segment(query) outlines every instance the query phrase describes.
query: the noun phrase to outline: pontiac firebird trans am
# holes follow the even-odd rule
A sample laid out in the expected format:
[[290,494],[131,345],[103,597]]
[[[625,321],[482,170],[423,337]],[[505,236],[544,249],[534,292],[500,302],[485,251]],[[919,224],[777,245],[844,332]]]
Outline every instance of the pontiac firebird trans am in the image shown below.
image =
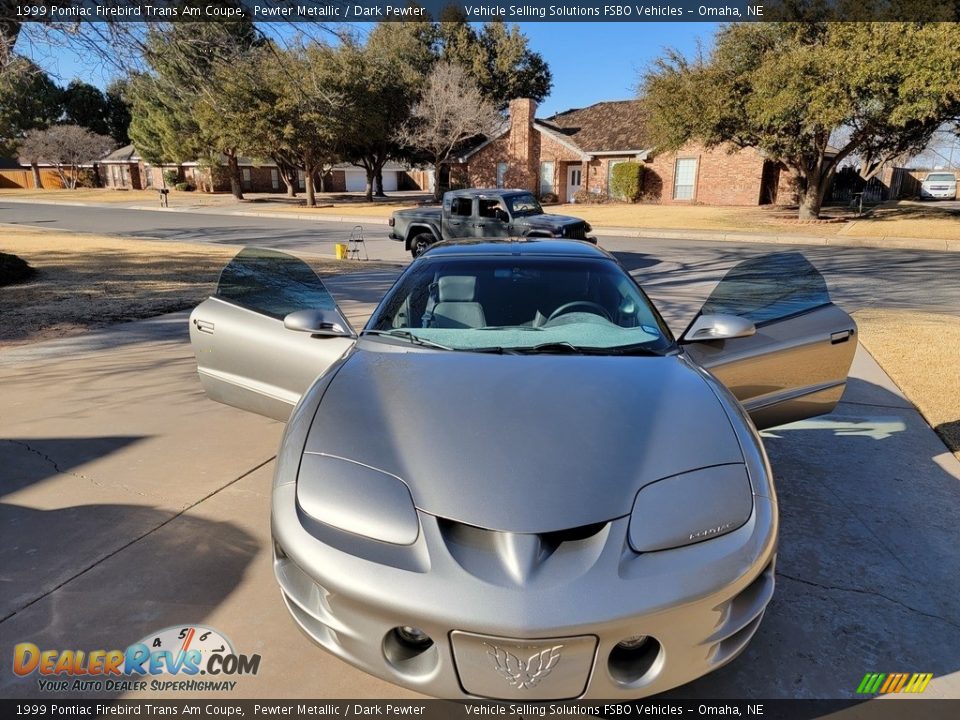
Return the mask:
[[288,422],[278,455],[272,498],[273,563],[284,601],[295,621],[318,645],[368,673],[436,697],[536,701],[582,698],[631,699],[663,691],[710,672],[735,658],[749,643],[773,594],[778,518],[773,478],[757,429],[826,413],[839,401],[856,346],[855,323],[830,301],[821,275],[798,253],[780,253],[746,261],[731,269],[678,340],[631,276],[606,251],[578,241],[506,240],[439,243],[410,265],[382,300],[362,332],[356,335],[317,276],[304,262],[277,251],[245,248],[223,269],[215,295],[194,309],[190,329],[202,386],[214,400]]

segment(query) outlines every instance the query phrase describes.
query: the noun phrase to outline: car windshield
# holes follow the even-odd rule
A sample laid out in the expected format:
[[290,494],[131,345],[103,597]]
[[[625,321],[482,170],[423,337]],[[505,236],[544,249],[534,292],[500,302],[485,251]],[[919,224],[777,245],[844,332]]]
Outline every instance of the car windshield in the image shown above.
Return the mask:
[[511,210],[512,216],[523,216],[541,214],[543,213],[542,207],[532,194],[527,193],[510,197],[508,200]]
[[927,181],[938,182],[956,182],[956,176],[950,173],[937,173],[935,174],[929,174],[926,179]]
[[458,351],[534,353],[660,354],[674,347],[669,331],[638,285],[614,260],[602,258],[570,258],[537,256],[465,257],[427,258],[411,266],[387,295],[367,325],[365,335],[394,338],[400,341]]

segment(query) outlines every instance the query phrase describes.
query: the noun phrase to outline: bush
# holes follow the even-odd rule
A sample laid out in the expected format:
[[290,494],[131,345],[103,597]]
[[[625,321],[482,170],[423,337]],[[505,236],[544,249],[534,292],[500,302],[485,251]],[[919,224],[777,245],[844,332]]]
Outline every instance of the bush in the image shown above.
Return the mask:
[[644,167],[638,163],[632,162],[622,162],[613,166],[611,172],[610,187],[611,195],[615,198],[634,203],[641,199],[643,188],[643,181]]
[[169,187],[177,186],[179,179],[179,174],[177,170],[165,170],[162,174],[166,185]]
[[36,271],[24,260],[18,256],[0,252],[0,286],[3,286],[26,281],[32,277]]
[[93,188],[98,187],[99,183],[96,175],[91,169],[82,169],[77,173],[76,188]]
[[574,194],[574,202],[578,204],[602,204],[607,202],[608,198],[605,194],[584,190],[580,190]]
[[552,192],[545,192],[540,197],[540,202],[543,204],[555,204],[559,202],[559,198],[557,194]]
[[178,191],[190,192],[194,190],[194,186],[190,183],[186,182],[179,182],[181,183],[176,183],[175,188]]

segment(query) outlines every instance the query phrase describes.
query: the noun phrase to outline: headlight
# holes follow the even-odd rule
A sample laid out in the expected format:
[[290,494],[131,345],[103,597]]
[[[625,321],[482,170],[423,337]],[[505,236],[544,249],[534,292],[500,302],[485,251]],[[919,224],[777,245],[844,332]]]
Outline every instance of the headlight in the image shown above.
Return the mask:
[[629,526],[629,542],[635,552],[648,552],[684,546],[723,535],[739,528],[749,519],[753,506],[753,497],[745,466],[740,464],[711,467],[659,480],[643,487],[636,496]]
[[297,483],[297,502],[302,511],[314,520],[347,532],[398,545],[409,545],[415,542],[419,533],[419,523],[416,510],[408,487],[400,478],[353,461],[323,454],[303,453]]

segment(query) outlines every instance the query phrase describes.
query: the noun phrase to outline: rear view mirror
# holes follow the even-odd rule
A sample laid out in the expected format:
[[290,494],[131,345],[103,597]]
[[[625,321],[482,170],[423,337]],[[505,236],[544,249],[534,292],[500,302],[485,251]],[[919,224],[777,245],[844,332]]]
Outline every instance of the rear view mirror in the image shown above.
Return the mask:
[[682,338],[682,342],[691,342],[721,340],[753,336],[756,332],[756,328],[753,322],[748,319],[739,316],[727,314],[705,314],[699,316],[692,324]]
[[350,332],[345,328],[338,313],[327,310],[307,309],[292,312],[284,317],[283,324],[286,329],[324,336],[351,336]]

